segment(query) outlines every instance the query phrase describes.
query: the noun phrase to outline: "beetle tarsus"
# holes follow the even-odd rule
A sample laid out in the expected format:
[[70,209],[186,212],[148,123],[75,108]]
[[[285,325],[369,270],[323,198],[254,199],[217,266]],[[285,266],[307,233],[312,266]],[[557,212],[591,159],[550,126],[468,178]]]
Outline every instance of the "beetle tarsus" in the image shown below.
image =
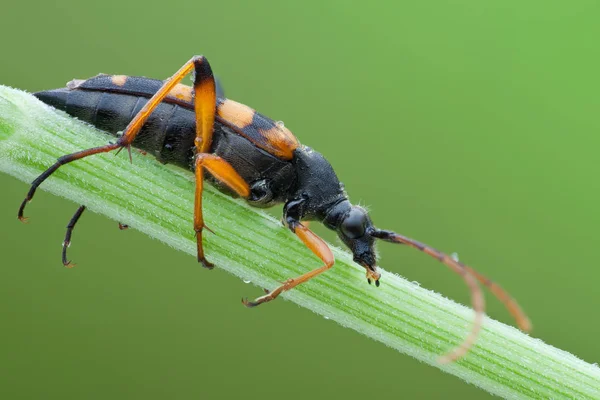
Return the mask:
[[72,268],[76,265],[69,260],[67,260],[67,250],[70,246],[71,242],[72,233],[75,227],[83,212],[85,211],[86,207],[82,205],[77,210],[69,222],[66,228],[66,232],[62,247],[62,261],[63,265],[67,268]]
[[248,308],[253,308],[260,304],[261,303],[251,302],[246,298],[242,298],[242,304]]
[[22,223],[27,223],[28,219],[28,217],[24,217],[23,214],[24,214],[24,210],[26,206],[30,201],[29,194],[22,202],[19,208],[18,213],[18,217],[19,221],[24,222]]
[[215,269],[214,268],[214,264],[210,262],[205,258],[203,257],[198,257],[198,262],[202,264],[203,267],[209,270]]
[[253,308],[261,304],[272,301],[273,300],[277,297],[277,295],[273,296],[270,292],[269,294],[259,297],[253,301],[250,301],[246,298],[242,299],[242,303],[247,307],[249,308]]

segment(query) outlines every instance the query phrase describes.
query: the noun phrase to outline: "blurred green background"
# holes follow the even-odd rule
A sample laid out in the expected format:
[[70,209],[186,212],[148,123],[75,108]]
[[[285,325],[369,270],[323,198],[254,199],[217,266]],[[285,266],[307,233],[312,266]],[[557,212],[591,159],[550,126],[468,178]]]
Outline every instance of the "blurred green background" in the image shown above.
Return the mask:
[[[329,158],[354,201],[369,206],[375,222],[453,253],[503,284],[520,302],[533,319],[535,336],[591,362],[600,361],[598,237],[600,190],[598,171],[600,88],[600,5],[595,1],[373,1],[353,4],[343,0],[194,2],[110,1],[13,2],[2,5],[0,83],[32,91],[60,87],[73,78],[86,78],[101,72],[166,78],[194,54],[206,54],[229,96],[285,123],[301,140]],[[257,289],[217,269],[209,273],[192,259],[135,231],[120,232],[113,221],[87,213],[77,229],[70,255],[80,264],[73,270],[62,269],[59,256],[64,229],[77,204],[40,192],[29,209],[31,224],[20,225],[14,216],[28,185],[0,174],[0,397],[8,399],[205,398],[421,398],[486,398],[485,392],[282,300],[251,311],[241,306],[240,297],[257,295]],[[425,256],[410,249],[381,245],[382,266],[467,304],[468,296],[462,281]],[[489,316],[511,323],[505,310],[489,296]]]

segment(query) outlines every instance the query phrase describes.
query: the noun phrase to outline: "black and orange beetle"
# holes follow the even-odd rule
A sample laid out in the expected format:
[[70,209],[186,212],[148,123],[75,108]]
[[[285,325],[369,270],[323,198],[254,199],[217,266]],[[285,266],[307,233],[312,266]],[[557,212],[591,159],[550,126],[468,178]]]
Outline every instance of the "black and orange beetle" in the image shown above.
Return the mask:
[[[434,257],[462,276],[471,291],[476,316],[470,336],[446,358],[453,361],[466,353],[480,330],[484,309],[484,301],[478,282],[486,286],[504,303],[523,330],[530,330],[530,322],[516,302],[499,286],[477,272],[447,255],[426,245],[391,231],[376,229],[364,208],[351,204],[330,163],[319,153],[301,144],[286,127],[244,105],[225,98],[216,82],[206,57],[196,56],[184,64],[171,78],[164,81],[118,75],[100,75],[87,80],[73,80],[65,88],[40,92],[34,94],[42,101],[113,134],[122,133],[116,142],[63,156],[34,181],[18,212],[18,219],[23,220],[24,207],[33,197],[38,186],[62,165],[95,154],[134,147],[154,155],[163,163],[172,163],[195,172],[196,184],[193,227],[196,233],[198,261],[206,268],[214,268],[203,252],[202,233],[205,226],[202,213],[202,195],[204,174],[221,189],[245,199],[252,206],[265,207],[284,202],[283,222],[325,265],[295,278],[289,279],[276,289],[253,301],[242,300],[250,308],[272,300],[281,294],[333,267],[334,257],[327,244],[304,225],[302,221],[316,220],[335,231],[353,253],[354,261],[365,268],[368,282],[379,286],[380,274],[377,270],[374,246],[376,239],[408,245]],[[66,251],[73,227],[86,207],[80,206],[69,224],[63,252],[63,262],[67,267]],[[181,80],[191,72],[195,72],[193,88],[180,84]]]

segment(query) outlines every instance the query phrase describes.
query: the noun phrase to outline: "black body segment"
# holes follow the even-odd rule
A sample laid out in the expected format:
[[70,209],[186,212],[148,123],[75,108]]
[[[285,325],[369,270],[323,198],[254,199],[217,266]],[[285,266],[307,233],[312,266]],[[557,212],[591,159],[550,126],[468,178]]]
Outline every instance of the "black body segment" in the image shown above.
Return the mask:
[[[136,114],[145,106],[149,98],[136,95],[126,95],[111,92],[60,89],[35,93],[38,98],[46,103],[98,128],[116,136],[126,128]],[[164,163],[171,163],[190,170],[193,164],[195,129],[195,123],[193,111],[175,104],[161,103],[149,117],[133,142],[134,146],[153,155],[160,161]]]
[[337,175],[328,161],[318,152],[304,145],[303,147],[295,151],[293,161],[296,173],[296,190],[292,197],[300,199],[304,199],[303,206],[302,219],[323,221],[331,209],[333,205],[338,203],[347,199],[343,184],[338,179]]

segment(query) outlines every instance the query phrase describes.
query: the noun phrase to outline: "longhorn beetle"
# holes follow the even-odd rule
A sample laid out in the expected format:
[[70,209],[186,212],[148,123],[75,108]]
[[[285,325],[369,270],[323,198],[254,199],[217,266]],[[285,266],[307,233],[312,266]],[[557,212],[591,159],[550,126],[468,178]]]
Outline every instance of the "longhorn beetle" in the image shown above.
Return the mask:
[[[324,272],[334,265],[334,257],[327,244],[301,222],[316,219],[335,232],[352,252],[354,261],[365,268],[368,282],[379,286],[380,274],[377,269],[374,245],[376,239],[411,246],[437,259],[462,277],[470,289],[475,316],[471,332],[461,344],[445,356],[446,361],[456,360],[466,353],[475,340],[481,327],[484,310],[484,300],[478,282],[485,286],[504,303],[522,330],[530,330],[530,322],[518,305],[502,288],[468,266],[429,246],[394,232],[375,228],[365,209],[351,204],[331,165],[320,153],[300,143],[287,128],[245,105],[225,98],[215,81],[210,65],[204,56],[194,56],[166,81],[120,75],[101,75],[85,80],[73,80],[64,88],[34,93],[40,100],[115,135],[122,131],[116,142],[63,156],[34,180],[18,212],[18,218],[24,222],[23,209],[33,197],[37,188],[61,166],[92,155],[126,148],[131,153],[132,146],[155,155],[162,163],[171,163],[194,171],[196,183],[193,226],[197,240],[197,259],[206,269],[214,268],[204,255],[202,236],[205,226],[202,211],[202,191],[205,176],[223,190],[243,198],[252,206],[265,207],[284,202],[283,222],[325,265],[297,277],[288,279],[280,286],[253,301],[242,300],[246,306],[253,307],[272,300],[282,293]],[[63,264],[71,267],[66,255],[72,231],[85,208],[81,205],[69,223],[63,249]],[[181,79],[194,72],[193,88],[180,84]]]

